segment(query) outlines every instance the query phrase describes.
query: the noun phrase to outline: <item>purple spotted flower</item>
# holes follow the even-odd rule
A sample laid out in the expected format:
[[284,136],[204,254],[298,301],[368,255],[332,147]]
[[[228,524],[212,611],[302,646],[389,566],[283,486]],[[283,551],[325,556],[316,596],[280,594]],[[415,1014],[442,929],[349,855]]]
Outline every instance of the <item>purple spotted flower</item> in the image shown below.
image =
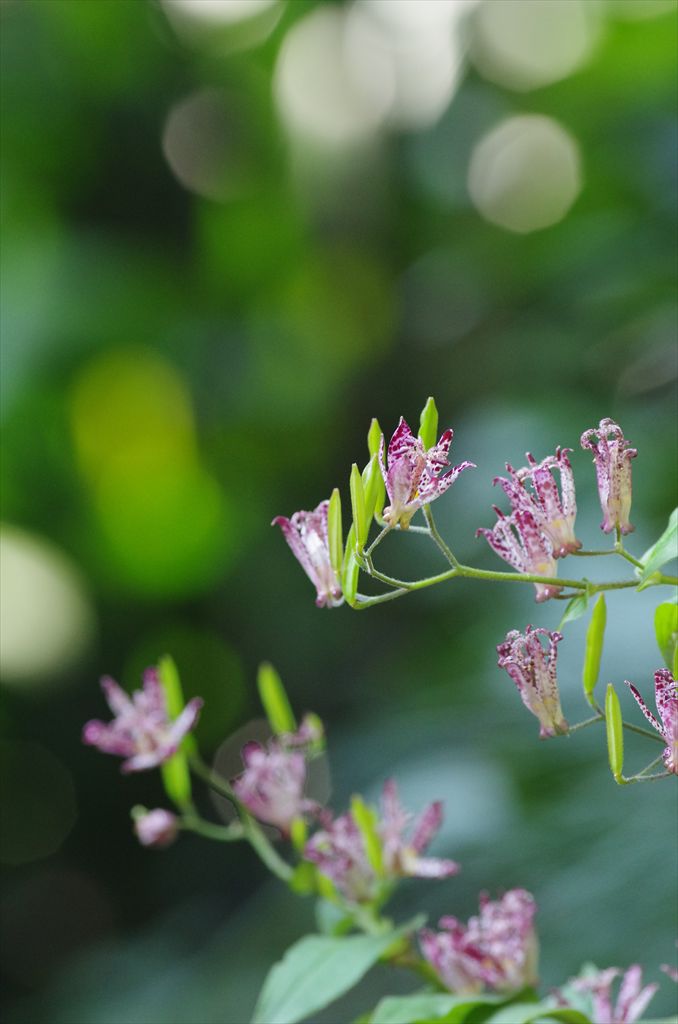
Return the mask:
[[140,843],[144,846],[155,848],[163,848],[171,844],[176,838],[178,833],[179,821],[176,815],[162,808],[157,808],[149,811],[144,808],[139,808],[134,811],[134,830]]
[[[557,645],[563,638],[561,633],[527,625],[524,635],[515,630],[508,633],[504,642],[497,646],[498,666],[505,669],[517,687],[524,705],[539,719],[541,739],[567,733],[569,728],[561,710],[556,671]],[[542,636],[549,642],[547,651],[542,644]]]
[[596,470],[599,495],[603,514],[601,528],[606,534],[611,532],[618,527],[622,534],[628,534],[634,529],[629,520],[632,496],[631,460],[637,456],[637,450],[629,447],[621,429],[613,420],[607,418],[600,421],[599,427],[586,430],[581,437],[581,447],[590,449],[593,453]]
[[[492,529],[480,528],[476,531],[476,536],[482,535],[497,554],[519,572],[531,575],[556,577],[557,569],[552,542],[541,530],[533,510],[526,507],[515,509],[509,516],[505,515],[494,505],[498,519]],[[536,602],[544,602],[561,592],[562,588],[555,579],[553,584],[536,583]]]
[[131,698],[111,677],[105,677],[100,681],[108,704],[115,717],[109,724],[95,719],[87,722],[83,728],[82,739],[84,743],[95,746],[103,752],[126,758],[120,769],[126,773],[154,768],[171,757],[178,750],[183,738],[195,725],[204,700],[194,697],[174,721],[169,719],[164,691],[156,668],[149,668],[143,674],[143,689],[135,691]]
[[[557,447],[555,456],[549,456],[537,463],[531,454],[527,453],[528,466],[517,470],[507,463],[509,478],[495,477],[494,484],[499,483],[511,502],[513,511],[525,509],[531,512],[538,527],[551,543],[554,557],[559,558],[578,550],[582,545],[573,532],[577,512],[574,481],[571,465],[567,456],[571,449]],[[560,474],[562,498],[559,494],[553,474],[557,470]],[[525,486],[527,481],[531,482],[534,493],[530,493]]]
[[260,821],[276,826],[284,835],[288,835],[294,820],[316,809],[316,804],[303,796],[306,779],[306,758],[301,751],[288,749],[277,739],[269,741],[266,747],[252,740],[243,747],[242,758],[246,769],[232,784],[237,799]]
[[[577,990],[591,992],[593,999],[593,1024],[632,1024],[639,1020],[658,988],[658,984],[652,984],[642,987],[642,971],[640,965],[632,965],[624,973],[618,968],[609,968],[588,976],[576,979],[571,985]],[[613,1006],[612,983],[621,975],[622,977],[616,1002]]]
[[272,521],[272,525],[279,525],[290,548],[311,581],[315,585],[317,593],[316,603],[318,607],[334,607],[340,605],[343,599],[340,583],[331,565],[328,534],[328,511],[329,501],[325,500],[312,511],[298,511],[289,518],[278,516]]
[[655,689],[655,703],[661,719],[661,724],[649,710],[640,694],[634,685],[628,681],[626,682],[647,720],[665,740],[667,744],[663,754],[663,760],[667,771],[678,775],[678,684],[669,669],[660,669],[654,673]]
[[377,896],[383,882],[392,881],[400,877],[446,878],[460,871],[459,864],[447,859],[421,856],[440,827],[442,819],[442,804],[436,801],[426,808],[408,835],[411,816],[401,807],[395,781],[391,779],[385,783],[382,794],[381,813],[376,830],[381,843],[382,871],[378,872],[368,856],[363,836],[352,812],[348,812],[334,819],[328,814],[322,828],[305,844],[304,857],[317,865],[320,872],[331,880],[339,891],[351,902],[369,901]]
[[480,894],[480,912],[464,925],[454,917],[442,917],[439,924],[443,931],[437,933],[425,928],[420,934],[420,943],[423,955],[434,968],[444,984],[453,992],[470,993],[479,991],[484,987],[500,991],[514,991],[536,982],[538,948],[533,922],[537,906],[531,894],[521,888],[507,891],[498,901],[491,901],[486,894]]
[[387,461],[385,466],[384,457],[385,440],[382,434],[379,461],[390,504],[384,509],[383,518],[389,526],[394,527],[399,524],[402,529],[407,529],[413,516],[418,509],[439,497],[451,486],[463,470],[475,467],[473,463],[463,462],[441,476],[442,471],[449,465],[448,455],[453,436],[452,429],[445,430],[436,445],[426,451],[421,439],[413,435],[406,421],[402,417],[389,443]]

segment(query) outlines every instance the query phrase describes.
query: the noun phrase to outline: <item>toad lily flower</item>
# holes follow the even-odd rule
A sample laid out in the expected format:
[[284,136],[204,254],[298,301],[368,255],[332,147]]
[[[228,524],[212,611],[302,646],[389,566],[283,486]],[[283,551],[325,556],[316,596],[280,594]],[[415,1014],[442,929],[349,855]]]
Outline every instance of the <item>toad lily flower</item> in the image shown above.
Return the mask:
[[[556,577],[557,571],[552,542],[541,530],[534,513],[530,508],[522,507],[514,510],[510,516],[505,515],[494,505],[498,520],[492,529],[479,528],[476,532],[476,536],[482,535],[497,554],[519,572],[531,575],[548,576]],[[562,589],[555,580],[553,584],[536,583],[536,602],[542,602],[557,595]]]
[[453,991],[461,993],[476,993],[485,986],[501,991],[514,991],[536,982],[536,970],[538,950],[533,923],[536,905],[532,895],[521,889],[507,891],[498,901],[490,901],[486,893],[480,896],[480,914],[471,918],[465,926],[454,917],[443,917],[438,924],[445,930],[437,933],[427,929],[420,932],[420,943],[423,955],[432,965],[445,985]]
[[298,511],[289,518],[278,516],[272,521],[272,525],[279,525],[290,548],[311,581],[315,585],[317,593],[316,603],[318,607],[334,607],[340,605],[343,600],[340,583],[331,565],[328,534],[328,514],[329,500],[324,500],[312,511]]
[[637,450],[629,447],[621,429],[613,420],[607,418],[600,421],[599,427],[585,431],[581,437],[581,447],[589,449],[593,452],[600,500],[604,519],[600,528],[608,534],[618,527],[622,534],[628,534],[634,529],[629,520],[632,496],[631,460],[637,456]]
[[626,682],[645,717],[648,721],[666,741],[667,745],[662,756],[667,771],[678,775],[678,684],[669,669],[660,669],[654,673],[655,687],[655,703],[661,719],[661,724],[649,710],[640,694],[634,685],[628,681]]
[[441,472],[449,465],[448,455],[453,436],[451,428],[445,431],[436,445],[426,451],[422,440],[414,435],[402,416],[388,446],[387,464],[384,463],[385,440],[382,434],[379,457],[379,462],[390,504],[384,509],[383,518],[390,527],[400,525],[401,529],[407,529],[413,516],[418,509],[439,497],[451,486],[463,470],[476,467],[472,462],[463,462],[441,476]]
[[140,807],[133,810],[134,824],[134,830],[140,843],[144,846],[155,848],[163,848],[173,843],[177,836],[179,827],[179,820],[176,815],[162,808],[157,808],[149,811]]
[[[524,704],[540,721],[540,739],[567,733],[569,728],[561,709],[556,673],[557,645],[563,638],[560,633],[528,625],[524,636],[515,630],[508,632],[505,641],[497,646],[498,666],[505,669],[517,687]],[[548,652],[542,646],[541,637],[548,638]]]
[[401,877],[440,878],[448,877],[460,871],[459,865],[451,860],[421,856],[440,826],[442,819],[442,805],[436,801],[425,809],[408,838],[406,834],[411,817],[400,805],[395,780],[385,782],[382,797],[381,815],[376,824],[376,837],[380,850],[378,867],[368,852],[364,835],[352,811],[333,819],[329,815],[322,828],[310,839],[305,848],[304,857],[317,865],[319,871],[333,882],[339,891],[351,902],[371,901],[377,897],[383,884]]
[[126,773],[154,768],[176,754],[183,738],[195,725],[204,700],[194,697],[174,721],[169,720],[164,691],[156,668],[148,668],[144,674],[142,690],[135,691],[131,698],[111,677],[105,677],[100,681],[106,699],[115,717],[109,724],[94,719],[85,724],[82,735],[83,743],[95,746],[103,752],[125,757],[121,770]]
[[589,976],[576,979],[572,984],[576,990],[592,992],[593,1000],[593,1011],[592,1016],[593,1024],[634,1024],[639,1020],[658,988],[658,984],[650,984],[642,988],[642,971],[640,965],[632,965],[623,974],[615,1007],[612,1002],[612,982],[623,973],[619,968],[608,968]]
[[[538,464],[531,454],[527,453],[528,466],[515,471],[507,462],[506,467],[510,475],[509,479],[496,477],[494,483],[499,483],[511,502],[514,511],[525,509],[531,512],[539,528],[552,544],[554,557],[559,558],[578,550],[583,545],[574,535],[574,525],[577,510],[575,496],[574,480],[571,465],[567,457],[569,450],[558,447],[554,456],[548,456]],[[554,469],[560,472],[562,500],[553,476]],[[531,481],[535,495],[530,494],[524,485],[527,480]]]
[[278,827],[285,836],[289,835],[294,820],[316,809],[317,805],[303,796],[306,779],[306,761],[303,753],[285,749],[277,740],[270,740],[266,748],[253,741],[244,746],[242,753],[245,770],[232,784],[235,795],[247,810],[261,821]]

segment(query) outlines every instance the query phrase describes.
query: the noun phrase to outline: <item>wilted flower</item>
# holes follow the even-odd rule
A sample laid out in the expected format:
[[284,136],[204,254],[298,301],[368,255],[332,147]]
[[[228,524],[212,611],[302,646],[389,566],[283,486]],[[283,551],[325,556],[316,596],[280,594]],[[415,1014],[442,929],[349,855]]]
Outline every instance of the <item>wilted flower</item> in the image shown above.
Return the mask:
[[382,434],[379,458],[379,462],[390,503],[384,510],[383,518],[390,527],[400,524],[402,529],[407,529],[413,516],[418,509],[439,497],[451,486],[463,470],[475,467],[473,463],[463,462],[441,476],[441,472],[449,465],[448,455],[453,436],[451,428],[445,431],[436,445],[426,451],[422,440],[414,435],[402,416],[388,446],[387,465],[383,464],[385,442]]
[[[498,666],[505,669],[517,687],[524,704],[540,721],[540,739],[566,733],[569,727],[563,716],[559,696],[556,665],[557,655],[557,645],[563,638],[561,633],[527,625],[524,635],[515,630],[509,632],[504,642],[497,646]],[[541,637],[548,638],[548,651],[543,648]]]
[[649,710],[640,694],[634,685],[628,681],[626,682],[647,720],[665,740],[667,744],[663,754],[663,759],[667,771],[678,775],[678,684],[669,669],[661,669],[654,672],[655,690],[655,703],[661,719],[661,724]]
[[[558,573],[551,540],[541,531],[532,509],[526,508],[515,509],[509,517],[505,515],[494,505],[498,520],[492,529],[480,528],[476,531],[476,536],[483,535],[494,551],[517,571],[526,574],[553,577]],[[545,601],[561,592],[562,588],[555,580],[553,584],[535,583],[537,603]]]
[[173,722],[169,719],[164,691],[156,668],[149,668],[144,672],[142,689],[135,691],[131,698],[111,677],[104,677],[100,682],[110,708],[115,717],[109,724],[94,719],[85,724],[82,735],[83,742],[97,747],[101,751],[126,758],[121,767],[123,772],[141,771],[155,767],[168,759],[178,750],[183,738],[195,725],[203,700],[197,697],[190,700],[179,716]]
[[[609,968],[588,976],[579,978],[572,982],[572,987],[580,991],[590,991],[593,997],[593,1024],[632,1024],[639,1020],[658,988],[658,984],[650,984],[642,988],[642,971],[640,965],[632,965],[624,973],[618,968]],[[613,981],[623,974],[615,1007],[613,1007],[611,990]]]
[[[571,449],[557,447],[555,456],[548,456],[538,464],[530,453],[526,455],[529,465],[516,471],[508,462],[506,468],[510,475],[509,479],[497,477],[494,482],[499,483],[510,500],[514,511],[526,509],[532,513],[538,527],[551,542],[554,558],[563,557],[579,549],[582,545],[573,532],[577,511],[573,473],[567,454]],[[554,469],[560,471],[562,500],[553,476]],[[532,482],[534,494],[529,493],[524,485],[528,479]]]
[[459,865],[451,860],[421,856],[440,826],[442,819],[442,806],[440,802],[433,803],[425,809],[408,838],[405,834],[412,817],[400,805],[395,781],[391,779],[385,783],[382,796],[381,815],[376,825],[376,832],[381,845],[382,869],[379,873],[368,855],[363,834],[351,811],[333,820],[329,815],[322,828],[306,844],[304,857],[316,864],[320,872],[331,880],[343,895],[352,902],[369,901],[377,896],[381,882],[403,877],[442,878],[451,876],[459,871]]
[[485,986],[502,991],[514,991],[536,982],[538,948],[533,922],[537,906],[531,894],[521,888],[507,891],[498,901],[490,901],[486,894],[480,894],[480,913],[464,925],[454,917],[442,917],[438,925],[445,930],[437,933],[425,928],[420,935],[420,942],[423,955],[431,964],[447,987],[456,992],[477,992]]
[[340,583],[331,565],[328,532],[328,514],[329,500],[324,500],[312,511],[298,511],[289,519],[280,515],[272,520],[272,525],[279,525],[288,544],[317,591],[316,606],[336,607],[343,601]]
[[245,770],[232,784],[237,799],[259,820],[277,827],[287,836],[294,820],[314,808],[316,804],[304,798],[304,789],[306,778],[306,764],[304,754],[298,751],[286,750],[277,740],[270,740],[266,748],[253,741],[243,747],[242,754]]
[[179,825],[179,820],[176,815],[162,808],[157,808],[149,811],[144,808],[135,808],[133,812],[134,822],[134,830],[141,844],[148,847],[161,848],[168,846],[176,839]]
[[629,521],[632,497],[631,459],[637,457],[637,450],[630,448],[620,427],[611,419],[606,418],[601,420],[598,428],[593,428],[584,432],[581,437],[581,447],[589,449],[593,452],[600,500],[604,518],[600,528],[608,534],[618,527],[623,535],[632,532],[634,528]]

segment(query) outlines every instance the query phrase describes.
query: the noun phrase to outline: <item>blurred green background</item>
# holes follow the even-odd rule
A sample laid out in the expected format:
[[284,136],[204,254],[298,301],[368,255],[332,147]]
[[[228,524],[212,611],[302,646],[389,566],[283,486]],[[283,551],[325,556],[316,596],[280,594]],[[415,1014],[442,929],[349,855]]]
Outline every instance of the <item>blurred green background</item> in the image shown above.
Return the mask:
[[[141,850],[130,832],[129,808],[164,801],[156,775],[120,778],[117,762],[79,744],[82,722],[105,714],[97,679],[105,671],[134,686],[142,668],[170,650],[180,666],[186,692],[207,700],[197,734],[207,757],[260,713],[254,691],[256,665],[265,658],[277,664],[298,710],[313,709],[327,720],[335,808],[358,789],[375,799],[385,776],[396,774],[409,807],[443,797],[447,819],[434,851],[462,861],[464,873],[444,884],[405,884],[393,911],[470,914],[481,890],[522,885],[537,895],[545,990],[593,959],[601,966],[641,962],[653,981],[674,952],[676,902],[675,787],[668,783],[618,790],[608,777],[601,731],[542,745],[508,678],[496,669],[495,646],[510,628],[558,624],[562,603],[535,608],[531,588],[459,582],[363,613],[316,610],[313,589],[270,520],[316,504],[340,484],[346,502],[349,464],[366,461],[365,433],[374,414],[389,433],[402,413],[414,424],[429,393],[456,434],[452,460],[478,463],[435,508],[441,530],[465,562],[502,568],[474,529],[492,523],[493,476],[530,449],[539,459],[561,444],[573,447],[584,546],[601,546],[594,472],[578,436],[605,415],[618,418],[635,447],[632,551],[639,555],[665,526],[675,484],[676,4],[671,0],[358,0],[345,4],[294,0],[2,0],[2,551],[3,701],[0,713],[3,804],[0,962],[9,1024],[176,1024],[245,1021],[268,966],[313,923],[312,906],[280,891],[245,849],[215,846],[188,836],[163,854]],[[651,698],[653,608],[665,592],[611,598],[604,680],[632,679]],[[559,660],[564,709],[571,722],[586,716],[579,685],[585,620],[568,625]],[[433,572],[440,562],[421,537],[391,537],[378,554],[395,575]],[[411,980],[375,972],[351,997],[316,1020],[343,1023]],[[676,996],[665,977],[653,1013],[671,1013]],[[645,747],[628,743],[629,764],[644,765]]]

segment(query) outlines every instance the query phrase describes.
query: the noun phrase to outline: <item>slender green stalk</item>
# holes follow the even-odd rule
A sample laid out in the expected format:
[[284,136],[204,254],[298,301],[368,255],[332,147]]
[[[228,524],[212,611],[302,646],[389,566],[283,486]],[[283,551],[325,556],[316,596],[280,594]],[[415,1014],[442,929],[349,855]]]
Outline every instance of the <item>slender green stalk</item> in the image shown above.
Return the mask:
[[604,721],[604,716],[598,714],[581,722],[577,723],[569,728],[567,735],[571,734],[598,722]]
[[594,557],[614,555],[619,553],[616,549],[612,548],[612,549],[596,551],[590,550],[579,550],[570,552],[570,554],[579,557]]
[[627,730],[643,736],[652,740],[666,745],[666,741],[656,733],[630,723],[623,721],[622,726]]
[[221,826],[205,820],[196,815],[192,814],[184,816],[181,820],[181,827],[186,830],[194,832],[206,838],[224,842],[238,841],[244,839],[244,830],[241,822],[237,821],[227,826]]
[[668,585],[674,586],[678,586],[678,577],[663,574],[659,574],[658,583]]
[[409,591],[402,589],[397,589],[386,593],[373,596],[362,595],[358,593],[356,597],[357,604],[353,608],[360,610],[401,597]]
[[428,527],[430,535],[447,561],[454,567],[458,567],[459,563],[452,551],[440,534],[437,528],[429,505],[424,505],[423,511]]

